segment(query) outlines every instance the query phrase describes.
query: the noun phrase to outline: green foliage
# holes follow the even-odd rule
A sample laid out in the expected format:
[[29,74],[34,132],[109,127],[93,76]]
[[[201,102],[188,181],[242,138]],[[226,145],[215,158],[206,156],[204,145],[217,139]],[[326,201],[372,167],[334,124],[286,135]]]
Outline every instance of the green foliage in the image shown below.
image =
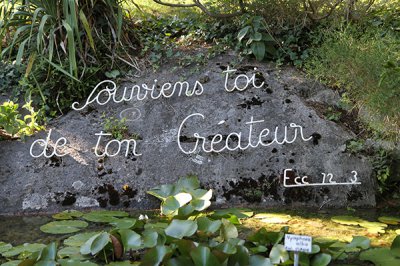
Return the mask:
[[239,46],[244,46],[243,53],[249,55],[251,54],[255,56],[258,61],[262,61],[265,58],[270,57],[274,57],[276,54],[276,50],[274,46],[276,42],[272,36],[268,32],[268,27],[265,21],[262,17],[258,16],[244,16],[241,22],[241,28],[237,35],[237,38],[239,42]]
[[[44,128],[38,124],[38,114],[31,105],[31,102],[27,102],[22,108],[28,111],[28,114],[24,115],[23,119],[21,119],[22,115],[19,109],[19,105],[11,101],[3,103],[0,107],[0,131],[3,129],[5,132],[11,135],[11,137],[18,136],[18,137],[29,136],[33,134],[37,131]],[[1,137],[6,135],[0,135]]]
[[[114,117],[109,117],[105,118],[105,117],[105,113],[101,117],[106,119],[104,121],[104,129],[106,133],[110,133],[114,139],[122,140],[130,137],[129,129],[126,123],[126,118],[119,119]],[[139,139],[139,136],[135,135],[131,136],[135,139]]]
[[[226,209],[212,212],[200,212],[188,214],[185,219],[181,219],[177,216],[161,217],[156,220],[139,220],[129,217],[128,213],[121,211],[93,211],[85,214],[75,211],[67,211],[54,215],[58,219],[68,219],[60,221],[51,222],[41,227],[76,227],[78,223],[86,223],[80,219],[98,222],[108,223],[113,227],[107,231],[80,233],[66,238],[60,245],[61,249],[58,250],[54,242],[46,246],[41,244],[26,244],[14,247],[10,244],[0,242],[0,255],[12,259],[7,265],[67,265],[129,265],[134,261],[138,265],[247,265],[251,266],[268,265],[292,265],[294,254],[284,248],[283,241],[285,234],[289,232],[289,226],[282,227],[280,231],[270,231],[263,227],[245,238],[240,234],[237,226],[231,222],[233,216],[239,221],[248,218],[254,214],[246,209]],[[373,262],[377,265],[397,265],[400,259],[400,236],[395,238],[390,248],[370,248],[370,239],[362,236],[355,236],[349,244],[332,240],[314,239],[311,253],[300,253],[300,265],[325,266],[331,263],[355,262],[359,259]],[[200,194],[199,181],[196,177],[190,176],[186,178],[181,178],[174,184],[161,186],[150,191],[150,194],[162,200],[162,204],[171,196],[190,192],[195,195]],[[378,223],[365,221],[357,217],[347,216],[340,216],[331,218],[337,222],[371,227],[382,226]],[[272,215],[263,213],[256,216],[261,219]],[[67,230],[62,233],[66,234],[72,231]],[[61,233],[57,228],[57,233]]]
[[400,95],[398,92],[398,85],[400,81],[400,72],[395,63],[400,59],[399,38],[393,33],[389,32],[384,35],[371,28],[364,29],[358,26],[347,26],[336,30],[332,28],[324,32],[321,45],[312,50],[312,56],[308,62],[306,67],[309,73],[313,74],[317,78],[329,85],[339,87],[346,89],[349,97],[361,108],[365,108],[368,112],[370,116],[364,118],[370,127],[385,136],[394,138],[398,137],[398,133],[400,129],[400,113],[398,103],[400,100]]

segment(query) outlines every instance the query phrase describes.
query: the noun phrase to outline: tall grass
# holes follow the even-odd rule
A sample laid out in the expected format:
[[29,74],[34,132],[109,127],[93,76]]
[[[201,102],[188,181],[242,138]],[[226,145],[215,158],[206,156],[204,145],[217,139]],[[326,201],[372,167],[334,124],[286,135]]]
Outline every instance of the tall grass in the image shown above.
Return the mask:
[[384,36],[375,29],[363,30],[353,26],[347,26],[338,30],[330,31],[326,31],[322,37],[323,41],[321,46],[313,49],[311,58],[307,63],[306,69],[314,76],[329,85],[345,88],[358,107],[366,111],[369,115],[363,116],[371,128],[384,135],[394,137],[400,139],[400,38],[393,33],[386,33]]

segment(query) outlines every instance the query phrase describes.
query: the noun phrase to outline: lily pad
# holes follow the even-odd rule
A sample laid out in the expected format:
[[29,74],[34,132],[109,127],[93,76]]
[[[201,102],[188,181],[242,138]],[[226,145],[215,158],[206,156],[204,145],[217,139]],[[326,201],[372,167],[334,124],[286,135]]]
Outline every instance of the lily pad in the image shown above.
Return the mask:
[[370,249],[361,253],[359,258],[361,259],[359,260],[365,260],[373,262],[375,265],[382,266],[396,266],[400,265],[400,258],[396,258],[396,257],[392,255],[391,250],[387,248],[373,248],[375,249]]
[[193,235],[196,231],[198,227],[196,222],[195,221],[185,220],[180,220],[174,219],[170,224],[165,230],[166,235],[176,238],[181,239],[185,237]]
[[126,217],[130,215],[126,212],[122,211],[114,211],[101,210],[97,211],[94,211],[87,213],[82,216],[85,220],[93,222],[108,223],[118,221],[118,217]]
[[391,225],[396,225],[400,224],[400,219],[399,217],[387,216],[381,216],[383,217],[379,217],[378,220],[383,223]]
[[129,229],[133,227],[136,224],[137,220],[132,218],[122,218],[124,219],[119,219],[112,222],[110,224],[119,229]]
[[93,236],[82,245],[80,249],[81,254],[85,255],[89,254],[94,255],[98,253],[111,241],[109,233],[103,232]]
[[385,233],[385,229],[388,225],[383,223],[377,222],[362,221],[359,225],[362,227],[366,228],[368,232],[373,234],[382,233],[382,234]]
[[359,224],[364,221],[361,218],[353,216],[335,216],[330,219],[333,221],[333,222],[345,225],[359,225]]
[[331,257],[329,254],[321,253],[314,256],[311,261],[311,265],[314,266],[326,266],[330,263],[332,258]]
[[53,215],[52,217],[55,219],[60,220],[68,220],[80,217],[84,214],[83,213],[79,211],[73,210],[67,210]]
[[73,247],[69,246],[58,250],[57,254],[60,259],[70,258],[69,259],[81,261],[86,259],[88,259],[81,255],[79,247]]
[[276,264],[283,263],[289,260],[289,254],[288,252],[283,245],[279,244],[273,246],[269,255],[270,259],[273,264]]
[[0,241],[0,254],[9,250],[13,247],[11,244],[3,242]]
[[393,241],[391,247],[391,251],[393,255],[400,258],[400,236],[396,236],[396,237]]
[[58,264],[59,262],[61,266],[96,266],[98,265],[94,263],[89,261],[81,261],[69,259],[60,259],[62,260],[58,260]]
[[400,235],[400,229],[399,229],[394,232],[398,235]]
[[84,232],[86,233],[82,233],[74,235],[64,240],[64,245],[74,247],[80,247],[89,239],[93,236],[100,233],[101,232]]
[[65,234],[77,232],[84,228],[88,227],[88,223],[84,221],[70,220],[64,220],[60,221],[56,221],[48,223],[40,227],[40,231],[51,234]]
[[13,257],[18,255],[24,252],[25,253],[33,253],[42,250],[47,245],[35,243],[29,244],[31,243],[25,243],[25,244],[13,247],[7,251],[2,253],[2,256],[7,257]]
[[355,248],[368,249],[370,246],[371,240],[369,238],[362,236],[354,236],[352,240],[346,247],[349,248]]
[[13,261],[9,261],[2,264],[0,266],[17,266],[23,261],[21,260],[11,260]]
[[259,213],[253,216],[254,219],[259,219],[262,221],[260,222],[276,224],[281,224],[286,223],[292,219],[293,218],[289,215],[283,214],[265,213]]

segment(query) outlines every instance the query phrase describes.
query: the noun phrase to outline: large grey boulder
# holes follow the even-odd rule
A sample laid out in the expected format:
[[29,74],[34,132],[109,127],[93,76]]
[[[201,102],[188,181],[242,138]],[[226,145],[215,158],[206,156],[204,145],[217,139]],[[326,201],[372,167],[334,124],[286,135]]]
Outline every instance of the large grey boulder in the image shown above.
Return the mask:
[[[374,206],[376,185],[368,158],[346,152],[346,142],[355,138],[355,134],[342,125],[325,119],[320,109],[335,104],[338,98],[336,93],[318,83],[306,79],[304,75],[291,68],[277,69],[270,65],[253,62],[244,62],[237,66],[230,65],[234,58],[226,55],[215,58],[195,73],[187,76],[185,69],[172,72],[172,66],[165,67],[157,73],[149,73],[131,81],[117,83],[116,99],[120,99],[124,87],[139,89],[133,85],[148,84],[150,90],[155,78],[158,85],[152,95],[156,97],[163,88],[165,95],[153,100],[149,89],[145,98],[143,87],[139,96],[146,99],[115,103],[111,100],[102,106],[94,102],[78,111],[73,110],[48,125],[47,129],[52,130],[51,141],[53,145],[58,138],[65,137],[68,142],[58,153],[68,155],[32,158],[29,153],[31,145],[36,139],[45,139],[49,131],[41,132],[23,142],[19,141],[0,141],[0,213],[33,212],[50,212],[67,209],[106,207],[145,209],[157,207],[159,203],[145,192],[152,187],[176,181],[178,177],[193,174],[198,176],[203,186],[214,189],[216,203],[223,206],[238,206],[247,205],[263,207],[280,206],[319,207]],[[120,152],[117,156],[96,156],[95,151],[101,155],[110,137],[104,135],[95,149],[99,136],[94,134],[104,131],[104,119],[125,117],[131,134],[141,137],[130,144],[130,150],[125,157],[126,142],[122,143]],[[171,97],[172,90],[161,86],[167,82],[174,83],[185,80],[193,88],[197,81],[203,85],[203,89],[198,85],[193,96],[178,95],[180,83]],[[243,89],[244,75],[254,78],[245,90],[226,91],[224,87],[227,66],[238,70],[229,74],[228,89],[232,88],[234,80],[240,75],[237,85]],[[112,89],[112,83],[108,82],[109,91],[100,93],[99,102],[104,103]],[[116,152],[118,142],[114,141],[108,148],[110,155]],[[34,155],[40,153],[40,144],[33,148]],[[82,101],[74,107],[80,109],[86,103]],[[210,151],[212,140],[214,148]]]

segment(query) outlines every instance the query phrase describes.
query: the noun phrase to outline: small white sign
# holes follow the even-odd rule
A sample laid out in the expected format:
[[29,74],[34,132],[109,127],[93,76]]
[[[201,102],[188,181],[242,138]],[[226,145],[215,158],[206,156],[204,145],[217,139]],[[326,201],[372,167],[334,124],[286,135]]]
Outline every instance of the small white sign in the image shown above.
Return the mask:
[[289,234],[285,234],[285,242],[284,240],[285,249],[289,251],[311,253],[312,249],[312,237],[308,236],[298,235]]

